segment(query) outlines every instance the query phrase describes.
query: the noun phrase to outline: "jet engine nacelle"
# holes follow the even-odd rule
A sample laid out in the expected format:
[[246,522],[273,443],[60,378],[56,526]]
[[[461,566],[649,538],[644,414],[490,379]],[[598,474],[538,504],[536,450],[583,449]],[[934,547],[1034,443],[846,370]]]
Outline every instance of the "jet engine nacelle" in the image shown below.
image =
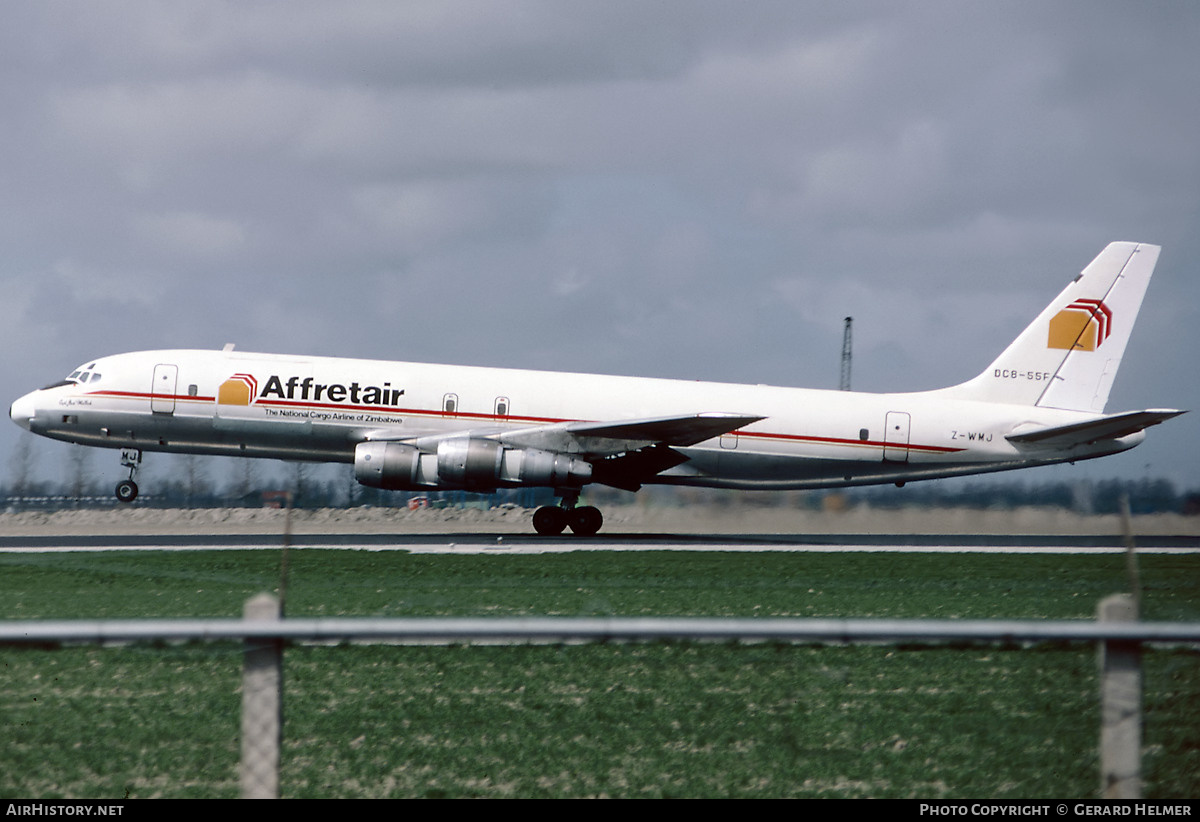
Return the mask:
[[485,492],[501,487],[530,486],[560,488],[580,487],[591,480],[592,466],[588,461],[567,455],[533,449],[511,449],[494,440],[463,437],[438,441],[435,453],[425,452],[410,444],[389,442],[364,442],[355,446],[355,480],[366,486],[395,490],[461,489]]

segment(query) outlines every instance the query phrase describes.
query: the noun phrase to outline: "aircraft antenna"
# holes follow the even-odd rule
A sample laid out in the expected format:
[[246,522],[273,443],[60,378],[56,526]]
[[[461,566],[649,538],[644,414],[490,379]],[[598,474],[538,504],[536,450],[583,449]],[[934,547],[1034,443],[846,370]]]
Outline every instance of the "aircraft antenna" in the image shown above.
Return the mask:
[[845,391],[849,391],[851,382],[851,361],[852,339],[852,317],[846,317],[844,321],[844,333],[841,357],[841,371],[839,389]]

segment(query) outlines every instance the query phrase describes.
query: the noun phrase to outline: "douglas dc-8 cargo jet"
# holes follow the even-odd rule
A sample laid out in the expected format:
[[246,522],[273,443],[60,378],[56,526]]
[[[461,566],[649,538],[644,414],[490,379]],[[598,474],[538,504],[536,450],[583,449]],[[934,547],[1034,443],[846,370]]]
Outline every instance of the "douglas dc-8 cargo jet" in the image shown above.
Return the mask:
[[880,484],[990,472],[1094,458],[1128,450],[1144,439],[1144,429],[1184,412],[1159,410],[1102,413],[1160,249],[1154,245],[1113,242],[978,377],[950,388],[913,393],[871,393],[240,352],[230,344],[220,351],[168,350],[122,354],[89,361],[58,382],[14,401],[9,414],[17,424],[37,434],[79,444],[120,449],[130,477],[117,485],[117,499],[130,503],[139,493],[133,477],[145,451],[352,463],[356,480],[369,487],[410,491],[542,487],[552,489],[562,504],[537,509],[532,524],[539,534],[595,534],[603,522],[597,508],[577,505],[582,488],[593,482],[632,491],[650,483],[745,489],[797,489]]

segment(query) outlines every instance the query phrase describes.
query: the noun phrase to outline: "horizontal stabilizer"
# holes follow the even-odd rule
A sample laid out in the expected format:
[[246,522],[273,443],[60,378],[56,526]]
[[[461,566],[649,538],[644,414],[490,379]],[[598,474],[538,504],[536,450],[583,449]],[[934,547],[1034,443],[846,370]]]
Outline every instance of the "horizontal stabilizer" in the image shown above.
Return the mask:
[[1008,441],[1018,445],[1026,444],[1063,449],[1109,439],[1118,439],[1140,431],[1184,413],[1178,410],[1152,409],[1106,416],[1082,422],[1021,432],[1007,436]]

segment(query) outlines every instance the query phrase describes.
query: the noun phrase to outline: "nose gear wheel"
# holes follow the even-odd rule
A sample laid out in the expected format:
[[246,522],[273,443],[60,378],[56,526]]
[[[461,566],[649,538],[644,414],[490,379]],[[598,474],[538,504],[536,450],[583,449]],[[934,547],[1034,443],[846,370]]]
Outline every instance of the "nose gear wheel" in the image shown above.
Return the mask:
[[121,449],[121,466],[129,468],[129,478],[118,483],[115,490],[115,496],[120,503],[131,503],[137,498],[139,490],[134,478],[136,472],[141,463],[142,453],[139,449]]

